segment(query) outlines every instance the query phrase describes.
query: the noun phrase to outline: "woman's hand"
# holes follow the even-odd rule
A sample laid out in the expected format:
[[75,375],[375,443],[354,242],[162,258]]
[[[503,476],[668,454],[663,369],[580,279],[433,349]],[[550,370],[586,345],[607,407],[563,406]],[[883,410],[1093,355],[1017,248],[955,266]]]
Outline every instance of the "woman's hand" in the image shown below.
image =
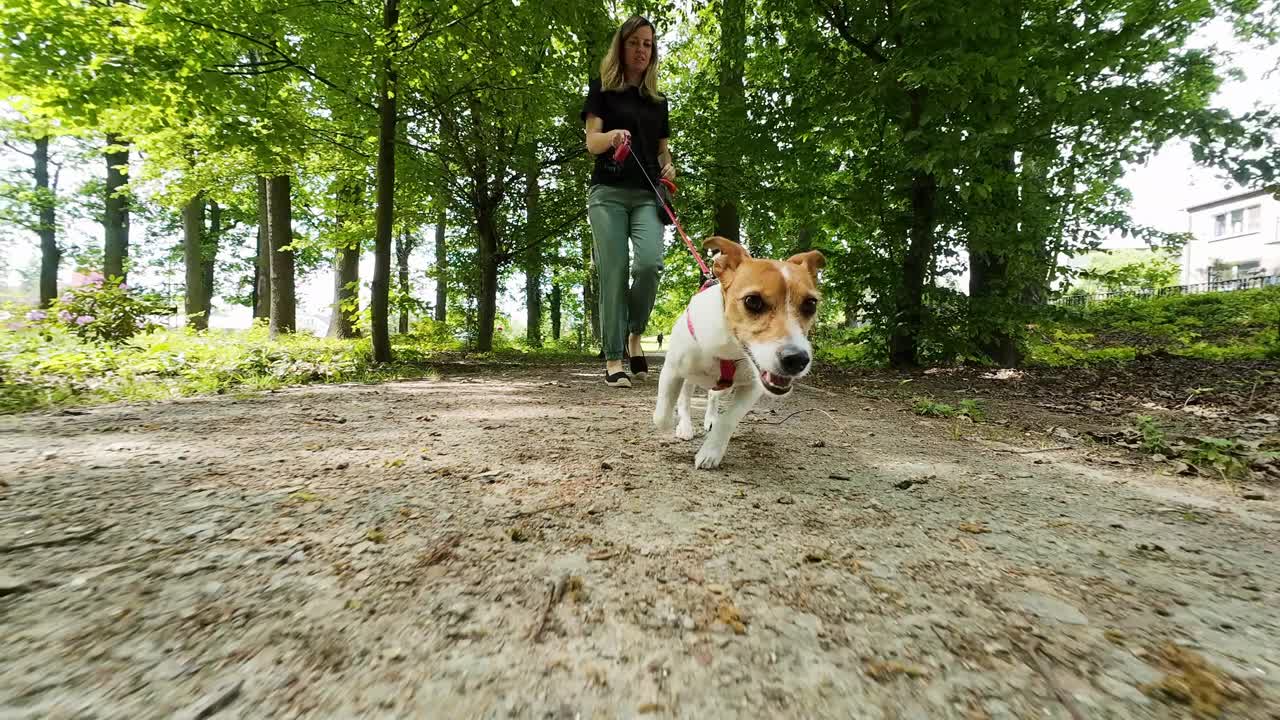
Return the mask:
[[619,129],[610,132],[610,146],[616,148],[630,141],[630,131],[623,129]]
[[676,173],[676,169],[673,163],[668,162],[661,168],[661,177],[668,180],[674,180]]

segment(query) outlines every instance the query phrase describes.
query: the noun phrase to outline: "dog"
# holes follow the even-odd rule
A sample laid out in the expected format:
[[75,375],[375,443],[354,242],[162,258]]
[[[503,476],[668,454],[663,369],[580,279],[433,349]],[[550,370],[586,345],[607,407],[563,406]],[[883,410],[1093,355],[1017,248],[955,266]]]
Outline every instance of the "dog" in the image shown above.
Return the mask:
[[790,394],[796,380],[806,375],[812,367],[812,350],[808,337],[819,308],[818,275],[827,260],[819,251],[802,252],[784,261],[753,259],[742,245],[715,235],[704,242],[704,247],[718,251],[712,269],[720,283],[703,287],[693,298],[668,335],[668,351],[661,372],[653,421],[660,433],[672,430],[678,439],[692,440],[691,398],[695,387],[708,390],[704,429],[707,435],[693,462],[696,469],[718,469],[739,422],[766,393],[779,398]]

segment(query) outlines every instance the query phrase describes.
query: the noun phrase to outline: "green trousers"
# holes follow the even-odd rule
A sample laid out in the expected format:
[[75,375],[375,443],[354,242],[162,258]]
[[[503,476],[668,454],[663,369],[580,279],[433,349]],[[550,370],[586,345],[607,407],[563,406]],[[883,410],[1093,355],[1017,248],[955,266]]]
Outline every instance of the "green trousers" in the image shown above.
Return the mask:
[[599,303],[603,349],[607,360],[622,360],[627,334],[644,334],[655,302],[663,265],[664,235],[656,199],[652,191],[604,185],[593,185],[588,195],[588,216],[594,238],[594,254],[600,286]]

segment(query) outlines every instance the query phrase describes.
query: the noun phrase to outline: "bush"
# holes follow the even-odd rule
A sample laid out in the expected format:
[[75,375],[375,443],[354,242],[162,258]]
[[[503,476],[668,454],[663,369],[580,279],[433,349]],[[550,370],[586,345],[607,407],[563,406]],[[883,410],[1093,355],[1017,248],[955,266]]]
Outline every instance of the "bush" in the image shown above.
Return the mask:
[[1053,309],[1052,317],[1031,336],[1027,350],[1029,364],[1059,367],[1124,362],[1155,351],[1214,361],[1280,359],[1280,286],[1256,290],[1188,295],[1174,295],[1150,298],[1122,297],[1083,307],[1058,307]]
[[160,326],[151,321],[148,316],[164,314],[165,308],[128,287],[124,282],[116,278],[106,279],[99,273],[92,273],[85,284],[67,290],[52,306],[49,311],[32,310],[27,316],[30,321],[56,323],[82,339],[118,345],[141,333],[148,333]]

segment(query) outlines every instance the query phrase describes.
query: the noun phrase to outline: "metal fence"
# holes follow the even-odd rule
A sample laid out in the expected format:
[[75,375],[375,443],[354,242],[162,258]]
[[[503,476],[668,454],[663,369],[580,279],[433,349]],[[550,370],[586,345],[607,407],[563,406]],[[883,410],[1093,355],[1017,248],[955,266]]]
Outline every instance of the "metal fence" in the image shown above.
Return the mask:
[[1146,298],[1190,294],[1225,292],[1254,289],[1272,286],[1280,286],[1280,274],[1214,281],[1197,284],[1137,289],[1139,290],[1087,293],[1069,293],[1054,300],[1054,304],[1061,305],[1079,306],[1124,297]]

